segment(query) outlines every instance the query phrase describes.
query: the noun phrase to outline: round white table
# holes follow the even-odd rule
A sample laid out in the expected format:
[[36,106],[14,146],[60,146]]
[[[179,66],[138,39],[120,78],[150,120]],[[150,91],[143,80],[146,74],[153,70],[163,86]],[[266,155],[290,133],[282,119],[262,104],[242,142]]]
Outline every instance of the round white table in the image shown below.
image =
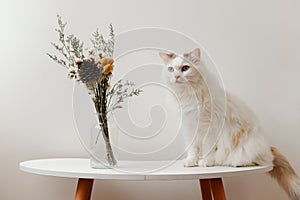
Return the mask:
[[228,177],[259,173],[264,173],[272,170],[272,166],[239,167],[235,168],[231,167],[195,167],[189,168],[183,167],[183,161],[178,161],[174,162],[168,161],[119,161],[117,167],[113,169],[94,169],[90,168],[90,163],[89,159],[71,158],[64,159],[61,158],[57,159],[44,159],[27,161],[20,163],[20,169],[23,171],[35,174],[60,177],[74,178],[78,179],[77,189],[76,191],[75,200],[89,200],[91,196],[94,179],[143,181],[158,180],[199,180],[203,200],[215,200],[226,200],[222,179],[224,177]]

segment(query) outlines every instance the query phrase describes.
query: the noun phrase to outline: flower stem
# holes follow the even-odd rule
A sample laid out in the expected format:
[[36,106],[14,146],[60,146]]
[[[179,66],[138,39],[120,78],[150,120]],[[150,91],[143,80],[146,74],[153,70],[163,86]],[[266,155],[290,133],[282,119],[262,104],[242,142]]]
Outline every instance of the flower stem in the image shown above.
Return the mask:
[[93,99],[96,111],[97,111],[98,115],[98,120],[102,131],[102,135],[105,142],[106,152],[108,162],[110,166],[115,166],[117,163],[113,153],[110,141],[108,125],[106,105],[107,102],[106,89],[108,85],[108,79],[104,79],[99,83],[95,84],[98,86],[95,89],[95,98]]

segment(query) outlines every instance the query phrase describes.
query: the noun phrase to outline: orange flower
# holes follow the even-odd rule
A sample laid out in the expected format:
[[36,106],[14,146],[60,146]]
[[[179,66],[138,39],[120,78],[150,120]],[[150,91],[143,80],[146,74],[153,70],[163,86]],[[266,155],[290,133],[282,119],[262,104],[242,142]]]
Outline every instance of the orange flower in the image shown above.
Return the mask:
[[106,57],[100,59],[100,63],[103,65],[111,64],[111,66],[114,62],[113,58],[104,58]]
[[113,65],[111,64],[107,64],[103,67],[103,72],[106,74],[110,74],[108,73],[112,72],[113,68]]

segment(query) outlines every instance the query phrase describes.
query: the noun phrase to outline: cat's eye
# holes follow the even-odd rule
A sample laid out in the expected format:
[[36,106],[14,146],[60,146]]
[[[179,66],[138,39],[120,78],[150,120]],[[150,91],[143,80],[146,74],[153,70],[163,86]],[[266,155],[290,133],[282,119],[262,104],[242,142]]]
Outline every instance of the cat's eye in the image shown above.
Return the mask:
[[170,66],[169,68],[168,66],[168,71],[170,72],[174,72],[174,68]]
[[184,65],[181,69],[182,72],[186,71],[190,68],[189,67],[188,65]]

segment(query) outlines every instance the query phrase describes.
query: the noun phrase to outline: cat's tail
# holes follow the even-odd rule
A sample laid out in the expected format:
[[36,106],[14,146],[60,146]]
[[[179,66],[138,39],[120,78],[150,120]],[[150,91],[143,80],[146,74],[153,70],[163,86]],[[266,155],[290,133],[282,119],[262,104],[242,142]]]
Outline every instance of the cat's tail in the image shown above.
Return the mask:
[[273,163],[274,167],[272,171],[269,172],[270,175],[277,180],[279,184],[286,192],[290,198],[292,200],[300,200],[300,179],[288,161],[276,148],[272,147],[271,146],[271,151],[274,157]]

